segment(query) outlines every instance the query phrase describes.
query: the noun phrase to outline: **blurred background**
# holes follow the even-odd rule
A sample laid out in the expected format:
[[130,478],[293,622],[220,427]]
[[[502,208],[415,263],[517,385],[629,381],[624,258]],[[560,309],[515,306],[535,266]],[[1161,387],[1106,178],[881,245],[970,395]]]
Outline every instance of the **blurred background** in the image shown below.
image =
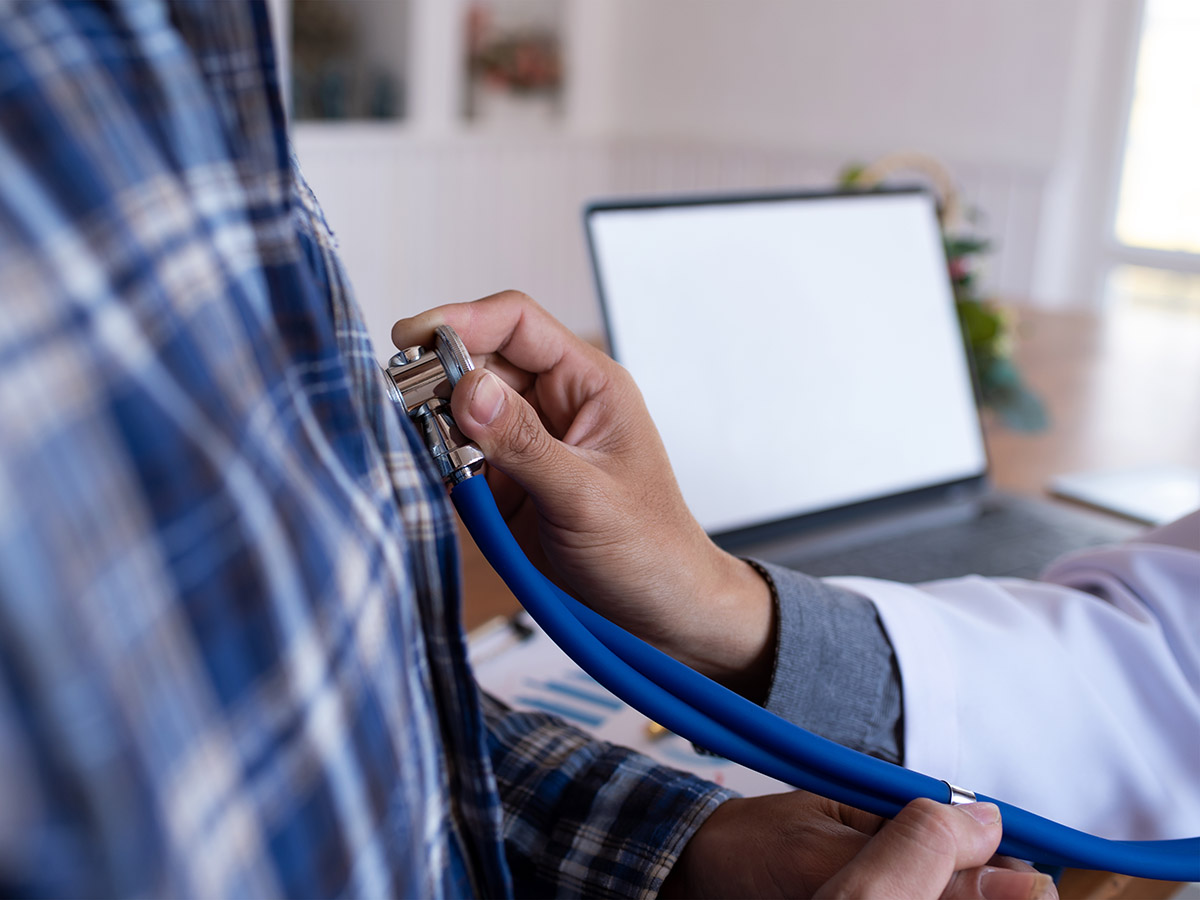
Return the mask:
[[979,259],[978,290],[1001,301],[1047,308],[1104,310],[1130,303],[1155,305],[1193,322],[1200,314],[1200,4],[1193,0],[905,0],[461,0],[272,0],[298,155],[337,235],[370,327],[383,353],[393,319],[433,305],[517,287],[530,293],[581,335],[596,336],[600,327],[581,225],[580,208],[587,199],[644,194],[834,186],[849,168],[901,153],[922,153],[945,168],[967,213],[962,227],[990,243]]

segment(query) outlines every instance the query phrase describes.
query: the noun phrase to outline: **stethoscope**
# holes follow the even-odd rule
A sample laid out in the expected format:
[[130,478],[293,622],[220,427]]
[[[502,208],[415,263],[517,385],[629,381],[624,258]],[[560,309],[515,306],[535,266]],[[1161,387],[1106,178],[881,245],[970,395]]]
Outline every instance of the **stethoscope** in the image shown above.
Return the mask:
[[1004,830],[1001,853],[1045,865],[1105,870],[1147,878],[1175,881],[1200,881],[1200,837],[1165,841],[1114,841],[1081,832],[1016,807],[844,747],[806,731],[703,676],[617,626],[563,592],[528,561],[505,524],[482,473],[484,454],[459,431],[450,412],[450,390],[473,365],[463,342],[450,327],[439,326],[432,348],[413,347],[396,354],[385,367],[389,392],[418,426],[463,521],[482,553],[536,622],[582,669],[626,703],[696,745],[786,783],[889,818],[918,796],[956,805],[984,799],[1000,806]]

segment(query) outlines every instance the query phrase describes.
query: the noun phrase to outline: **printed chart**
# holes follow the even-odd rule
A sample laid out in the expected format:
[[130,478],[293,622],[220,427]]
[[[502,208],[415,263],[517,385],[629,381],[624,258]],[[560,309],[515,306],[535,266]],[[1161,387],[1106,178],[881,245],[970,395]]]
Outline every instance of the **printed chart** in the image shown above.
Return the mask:
[[637,750],[664,765],[687,771],[748,796],[781,792],[792,788],[778,781],[724,759],[697,753],[689,742],[654,725],[646,717],[617,698],[585,673],[546,636],[524,611],[511,620],[496,620],[471,633],[469,645],[470,656],[482,688],[515,709],[550,713],[599,738]]

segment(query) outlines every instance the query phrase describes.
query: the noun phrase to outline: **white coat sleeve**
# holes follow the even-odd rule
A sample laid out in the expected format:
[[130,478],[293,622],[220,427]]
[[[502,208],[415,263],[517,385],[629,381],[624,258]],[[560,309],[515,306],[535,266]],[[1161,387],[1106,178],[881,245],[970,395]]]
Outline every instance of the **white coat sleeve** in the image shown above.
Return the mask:
[[906,766],[1102,836],[1123,839],[1179,838],[1200,835],[1200,516],[1198,512],[1132,543],[1072,554],[1054,563],[1038,581],[971,577],[913,585],[862,578],[827,579],[873,600],[894,648],[902,677]]

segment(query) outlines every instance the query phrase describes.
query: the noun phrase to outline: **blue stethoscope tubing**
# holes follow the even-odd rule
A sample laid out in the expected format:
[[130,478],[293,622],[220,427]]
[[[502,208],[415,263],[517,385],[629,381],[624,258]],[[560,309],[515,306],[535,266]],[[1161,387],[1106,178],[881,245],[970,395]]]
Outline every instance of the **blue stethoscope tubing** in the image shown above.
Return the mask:
[[[720,755],[789,784],[883,816],[892,817],[909,801],[922,796],[946,803],[951,796],[947,783],[855,751],[801,729],[698,673],[620,628],[560,590],[529,562],[505,524],[485,479],[476,475],[452,487],[450,497],[481,552],[542,629],[589,674],[618,697],[676,733]],[[977,796],[1000,807],[1004,829],[1001,853],[1044,864],[1103,870],[1168,881],[1200,881],[1200,837],[1165,841],[1117,841],[1100,838],[1059,824],[1002,801],[981,795]]]

